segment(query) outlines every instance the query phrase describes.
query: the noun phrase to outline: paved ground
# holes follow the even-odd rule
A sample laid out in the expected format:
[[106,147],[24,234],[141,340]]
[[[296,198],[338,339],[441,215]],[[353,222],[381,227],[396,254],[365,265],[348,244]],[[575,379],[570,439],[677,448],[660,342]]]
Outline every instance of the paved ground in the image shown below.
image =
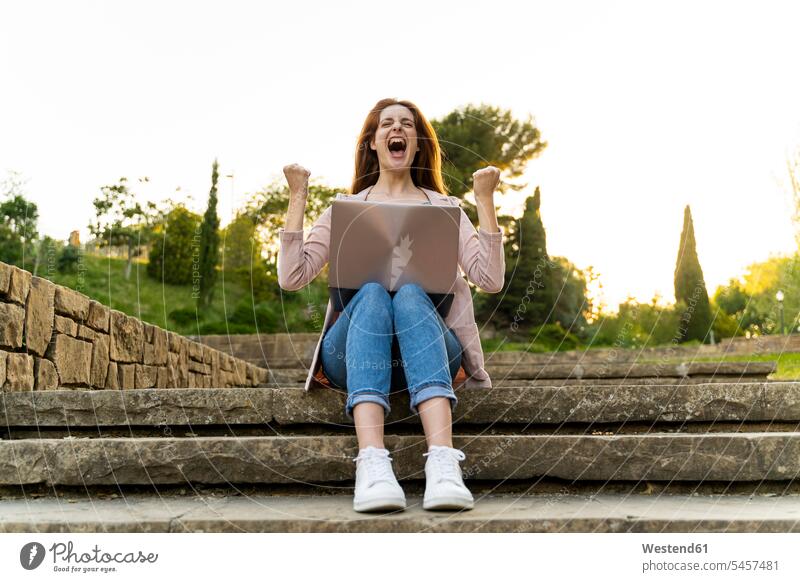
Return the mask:
[[476,498],[476,507],[470,511],[431,512],[422,509],[420,496],[407,496],[408,508],[401,513],[367,514],[353,512],[351,495],[274,497],[263,495],[241,496],[162,496],[134,494],[116,498],[52,497],[0,500],[0,532],[92,532],[96,531],[195,532],[560,532],[800,532],[800,495],[770,496],[724,495],[533,495],[527,496],[499,495]]

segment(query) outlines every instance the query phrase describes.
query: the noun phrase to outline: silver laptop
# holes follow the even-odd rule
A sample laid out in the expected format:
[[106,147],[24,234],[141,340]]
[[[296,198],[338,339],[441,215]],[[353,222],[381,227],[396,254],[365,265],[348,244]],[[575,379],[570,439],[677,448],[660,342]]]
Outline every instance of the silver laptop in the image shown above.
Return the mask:
[[371,281],[379,282],[392,296],[405,283],[417,283],[425,290],[442,317],[446,317],[454,298],[455,282],[458,272],[458,255],[460,212],[459,207],[355,200],[335,200],[332,204],[332,212],[329,255],[329,291],[334,311],[342,311],[362,285]]

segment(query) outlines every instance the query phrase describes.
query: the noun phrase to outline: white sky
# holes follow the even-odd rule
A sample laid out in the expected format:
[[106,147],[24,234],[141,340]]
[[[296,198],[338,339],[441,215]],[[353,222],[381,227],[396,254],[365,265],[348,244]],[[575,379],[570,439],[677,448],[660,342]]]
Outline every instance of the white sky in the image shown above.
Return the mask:
[[[222,183],[221,210],[224,225],[245,196],[281,176],[282,165],[297,161],[330,186],[350,186],[355,138],[370,107],[383,96],[412,99],[432,119],[468,102],[511,108],[521,119],[531,112],[550,147],[529,165],[527,194],[540,184],[549,253],[567,257],[582,268],[592,264],[601,275],[609,308],[630,295],[648,301],[655,291],[672,301],[672,280],[684,205],[692,204],[700,258],[710,292],[751,263],[794,248],[784,161],[789,150],[800,145],[799,5],[795,2],[396,2],[137,2],[0,2],[0,171],[22,171],[31,198],[40,206],[40,231],[62,239],[77,228],[85,241],[94,198],[102,185],[149,175],[151,183],[142,196],[153,200],[192,194],[199,212],[205,206],[213,157],[220,159],[222,174],[235,173],[235,184]],[[523,197],[508,197],[502,208],[518,216]]]

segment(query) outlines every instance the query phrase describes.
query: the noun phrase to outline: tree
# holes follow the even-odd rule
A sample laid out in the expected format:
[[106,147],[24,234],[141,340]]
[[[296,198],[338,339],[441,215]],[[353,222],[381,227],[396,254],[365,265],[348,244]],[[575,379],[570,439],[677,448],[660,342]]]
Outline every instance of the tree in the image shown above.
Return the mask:
[[679,314],[675,305],[661,306],[656,295],[650,303],[640,302],[629,296],[625,302],[619,304],[617,313],[602,312],[589,328],[588,335],[589,344],[597,346],[613,346],[617,348],[638,348],[669,344],[679,322]]
[[714,301],[721,310],[728,315],[732,315],[740,316],[744,313],[751,299],[739,280],[732,278],[727,286],[719,286],[714,297]]
[[[510,110],[502,110],[495,106],[469,104],[452,112],[440,119],[431,121],[443,152],[442,169],[449,194],[463,199],[464,194],[472,190],[472,173],[490,164],[501,170],[503,178],[498,188],[500,194],[509,190],[520,191],[528,184],[516,184],[506,181],[520,177],[526,169],[528,161],[540,155],[547,145],[530,115],[523,121],[514,119]],[[477,211],[473,204],[465,200],[462,207],[473,223],[477,223]]]
[[27,200],[25,196],[24,182],[18,172],[11,171],[1,187],[5,199],[0,205],[0,261],[16,264],[25,268],[25,251],[31,249],[31,245],[37,238],[38,208],[36,204]]
[[793,153],[788,155],[786,160],[789,185],[788,189],[794,205],[792,219],[795,229],[795,239],[798,249],[800,249],[800,147],[797,147]]
[[[460,198],[472,188],[472,174],[477,170],[488,165],[493,165],[505,173],[504,178],[513,179],[522,175],[529,160],[541,154],[548,143],[541,140],[541,136],[530,115],[526,121],[520,121],[513,118],[511,111],[482,104],[478,106],[470,104],[451,112],[441,119],[431,121],[444,154],[443,169],[449,193]],[[500,187],[521,191],[527,184],[516,185],[504,182]]]
[[704,343],[712,322],[710,305],[702,271],[697,254],[693,222],[689,205],[684,210],[684,219],[674,277],[674,284],[676,303],[681,316],[676,337],[680,342],[696,339]]
[[240,211],[232,222],[227,225],[223,232],[223,256],[222,263],[226,284],[230,281],[234,281],[243,289],[249,290],[249,297],[243,302],[248,303],[252,320],[253,304],[274,299],[275,295],[275,290],[279,288],[277,284],[277,271],[262,258],[262,242],[258,232],[258,225],[252,213]]
[[[142,244],[146,244],[152,232],[153,223],[155,219],[155,205],[150,202],[144,207],[136,201],[135,195],[128,187],[126,177],[121,177],[118,184],[102,186],[101,195],[93,200],[96,214],[95,222],[88,224],[88,230],[98,239],[100,247],[115,246],[122,246],[127,248],[127,263],[125,273],[125,279],[130,278],[133,257],[137,248]],[[147,183],[148,178],[141,179]]]
[[556,292],[552,319],[570,332],[579,335],[583,334],[587,323],[586,315],[591,313],[591,304],[587,296],[587,276],[572,263],[563,257],[552,257],[555,264],[552,279],[553,287]]
[[509,235],[505,245],[506,259],[505,283],[502,293],[483,296],[477,309],[482,317],[490,318],[509,326],[512,332],[547,323],[551,318],[558,293],[556,271],[558,263],[550,258],[547,252],[546,235],[540,211],[541,192],[537,186],[533,196],[526,199],[524,212],[518,223]]
[[216,270],[219,259],[219,226],[220,222],[217,212],[218,161],[215,159],[212,166],[212,183],[207,206],[203,219],[200,236],[199,285],[198,307],[202,308],[210,306],[216,278]]
[[0,261],[10,264],[20,265],[23,257],[23,246],[18,238],[10,227],[2,221],[0,221]]
[[[255,193],[245,207],[244,212],[252,217],[255,222],[260,233],[266,257],[265,265],[273,274],[277,274],[278,229],[284,226],[286,214],[288,210],[289,194],[288,186],[279,182],[275,182]],[[310,227],[323,212],[329,207],[336,195],[345,191],[318,184],[309,184],[308,195],[304,217],[306,228]]]
[[243,269],[249,270],[260,266],[261,256],[261,243],[258,237],[256,220],[253,215],[247,212],[240,212],[226,227],[223,232],[223,269],[228,272],[233,272]]
[[[33,268],[31,271],[34,276],[40,276],[47,278],[52,278],[57,270],[59,270],[59,262],[64,244],[62,241],[57,241],[48,235],[44,235],[37,240],[34,246],[35,256]],[[75,262],[76,267],[80,259],[80,249],[78,249],[77,258]],[[40,269],[44,271],[44,274],[39,275]]]
[[77,272],[80,259],[80,255],[81,251],[79,247],[68,244],[62,247],[62,248],[57,256],[57,270],[61,273],[72,273]]
[[152,238],[153,242],[147,267],[147,272],[150,277],[163,283],[181,285],[193,284],[193,298],[197,299],[200,293],[198,276],[200,251],[199,246],[201,222],[201,216],[190,211],[183,204],[177,204],[169,211],[164,219],[155,226]]
[[[780,329],[780,313],[784,310],[784,319],[786,328],[791,331],[795,329],[800,318],[800,253],[797,252],[789,256],[773,256],[766,260],[748,265],[744,275],[740,278],[731,278],[727,285],[718,287],[714,296],[713,302],[725,316],[732,317],[738,327],[735,336],[748,332],[760,335],[778,333]],[[786,295],[782,305],[776,300],[776,293],[780,290]]]

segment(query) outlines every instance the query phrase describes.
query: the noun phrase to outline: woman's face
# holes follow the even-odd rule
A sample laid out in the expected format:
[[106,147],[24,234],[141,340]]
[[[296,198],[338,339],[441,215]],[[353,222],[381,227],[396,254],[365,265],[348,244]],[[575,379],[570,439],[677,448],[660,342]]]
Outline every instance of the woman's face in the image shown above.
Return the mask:
[[380,168],[389,170],[405,168],[410,168],[414,159],[415,155],[419,148],[417,142],[417,130],[412,112],[403,105],[395,104],[387,107],[381,111],[377,129],[369,147],[377,152]]

